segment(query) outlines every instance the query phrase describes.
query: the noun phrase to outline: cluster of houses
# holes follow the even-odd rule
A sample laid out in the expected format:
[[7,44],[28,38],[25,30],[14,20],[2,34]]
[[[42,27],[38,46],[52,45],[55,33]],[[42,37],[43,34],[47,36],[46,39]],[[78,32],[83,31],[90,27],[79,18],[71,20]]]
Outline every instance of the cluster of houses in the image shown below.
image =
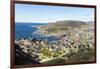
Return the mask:
[[[33,39],[29,39],[27,38],[23,39],[15,40],[15,43],[19,45],[21,47],[22,51],[23,51],[29,54],[36,60],[40,61],[47,58],[51,58],[61,56],[72,53],[76,53],[80,51],[84,51],[86,49],[90,48],[94,48],[94,35],[93,31],[83,30],[76,29],[68,31],[67,30],[66,34],[64,34],[56,37],[60,39],[59,40],[50,42],[50,44],[48,41],[38,40],[34,38]],[[44,54],[40,51],[44,49],[45,48],[50,52],[52,53],[51,56],[52,57],[48,57],[44,55],[42,55]]]

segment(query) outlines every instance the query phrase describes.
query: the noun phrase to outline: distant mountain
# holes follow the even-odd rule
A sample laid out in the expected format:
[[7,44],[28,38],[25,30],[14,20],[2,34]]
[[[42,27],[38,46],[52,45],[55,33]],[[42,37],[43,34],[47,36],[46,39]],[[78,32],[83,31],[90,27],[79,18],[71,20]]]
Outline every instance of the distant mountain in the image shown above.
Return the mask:
[[37,28],[41,30],[43,29],[44,30],[48,30],[46,31],[53,30],[66,30],[70,27],[71,28],[80,28],[84,26],[88,26],[86,22],[80,21],[69,20],[67,21],[59,21],[52,23],[48,23],[48,25],[44,26],[38,26]]
[[89,21],[87,22],[86,22],[89,27],[94,27],[94,21]]
[[70,29],[79,28],[77,29],[86,28],[87,29],[88,28],[88,24],[87,23],[82,21],[69,20],[66,20],[62,21],[57,21],[52,23],[48,23],[48,25],[44,25],[38,26],[37,27],[40,31],[40,33],[48,35],[52,34],[50,35],[55,35],[63,33],[68,30]]
[[64,21],[58,21],[54,23],[49,23],[49,25],[59,27],[64,27],[62,28],[69,27],[74,27],[78,28],[82,26],[87,25],[86,22],[80,21],[71,20],[68,20]]

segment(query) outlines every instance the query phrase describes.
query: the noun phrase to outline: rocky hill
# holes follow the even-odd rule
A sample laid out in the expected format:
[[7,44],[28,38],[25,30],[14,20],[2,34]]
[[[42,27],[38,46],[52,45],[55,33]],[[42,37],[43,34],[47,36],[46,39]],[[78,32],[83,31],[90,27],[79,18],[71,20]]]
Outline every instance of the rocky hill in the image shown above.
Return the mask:
[[44,26],[39,26],[37,27],[40,31],[42,34],[49,34],[47,35],[54,34],[60,34],[70,30],[78,28],[76,29],[82,29],[83,28],[87,29],[89,26],[86,22],[80,21],[71,20],[67,20],[65,21],[59,21],[52,23],[48,23],[48,25]]
[[15,50],[16,48],[15,53],[16,53],[15,56],[16,54],[15,61],[16,66],[17,65],[21,65],[34,64],[39,64],[39,62],[33,59],[31,55],[28,54],[23,51],[22,50],[19,45],[15,44]]

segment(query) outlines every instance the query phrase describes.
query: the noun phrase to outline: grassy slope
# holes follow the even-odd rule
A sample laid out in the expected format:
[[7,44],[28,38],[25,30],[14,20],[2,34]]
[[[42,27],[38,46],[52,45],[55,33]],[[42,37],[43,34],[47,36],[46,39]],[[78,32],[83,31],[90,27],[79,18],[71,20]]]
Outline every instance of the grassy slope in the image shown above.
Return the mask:
[[92,50],[84,50],[86,51],[77,52],[79,53],[74,54],[67,59],[63,58],[64,57],[59,57],[55,59],[42,63],[44,64],[62,64],[75,63],[83,62],[94,61],[95,55],[94,56],[95,52]]

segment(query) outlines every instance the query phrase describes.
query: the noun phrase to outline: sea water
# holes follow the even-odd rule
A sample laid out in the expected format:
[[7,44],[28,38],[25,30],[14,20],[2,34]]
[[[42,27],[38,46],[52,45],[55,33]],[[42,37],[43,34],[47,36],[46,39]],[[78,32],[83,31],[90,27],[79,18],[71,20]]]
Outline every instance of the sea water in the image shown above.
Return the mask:
[[32,27],[34,26],[47,25],[49,24],[47,23],[24,23],[16,22],[15,25],[15,39],[29,38],[34,38],[40,40],[44,40],[53,41],[58,40],[56,37],[52,36],[44,36],[37,33],[38,34],[32,34],[38,30],[36,27]]

